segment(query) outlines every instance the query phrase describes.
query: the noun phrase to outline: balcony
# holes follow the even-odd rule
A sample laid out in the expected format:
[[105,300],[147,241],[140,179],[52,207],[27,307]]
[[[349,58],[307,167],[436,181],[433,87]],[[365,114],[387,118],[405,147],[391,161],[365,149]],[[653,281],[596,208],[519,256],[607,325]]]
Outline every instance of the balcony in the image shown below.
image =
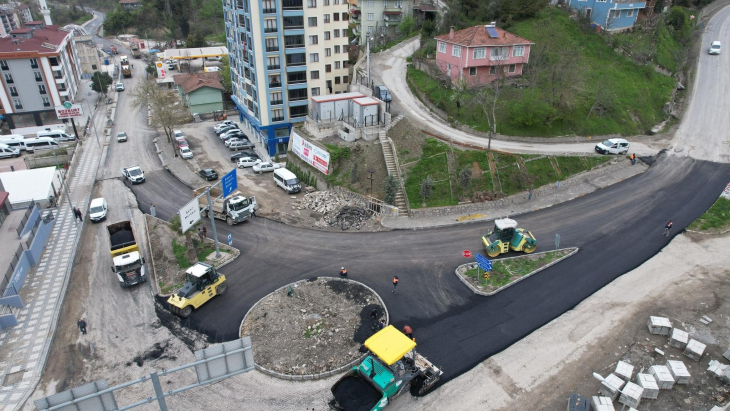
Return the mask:
[[285,118],[283,117],[272,117],[271,122],[280,122],[285,120]]
[[282,0],[282,9],[285,10],[303,10],[303,0]]
[[279,46],[275,46],[271,47],[267,46],[266,48],[266,52],[278,52],[280,50]]
[[271,82],[273,83],[269,83],[269,88],[278,88],[282,87],[282,83],[278,82]]
[[280,70],[281,68],[281,66],[277,64],[278,65],[267,65],[267,69],[270,70]]
[[266,33],[277,33],[278,31],[278,27],[268,27],[264,29],[265,34]]
[[262,10],[263,14],[276,14],[277,11],[276,8],[271,8],[273,9],[264,9]]
[[298,44],[286,44],[285,48],[288,49],[300,48],[304,48],[305,46],[305,44],[301,44],[297,43]]
[[383,13],[383,20],[386,22],[400,22],[402,18],[402,10],[399,8],[386,8],[384,12]]
[[273,100],[269,102],[271,103],[269,104],[274,105],[281,105],[283,104],[283,100]]

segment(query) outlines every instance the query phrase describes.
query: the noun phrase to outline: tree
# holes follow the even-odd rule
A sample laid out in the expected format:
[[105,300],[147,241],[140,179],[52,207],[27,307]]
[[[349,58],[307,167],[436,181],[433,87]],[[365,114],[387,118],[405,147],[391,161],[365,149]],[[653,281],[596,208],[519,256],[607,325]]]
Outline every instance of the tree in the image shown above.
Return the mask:
[[425,206],[426,202],[426,198],[427,199],[431,197],[434,183],[429,174],[422,182],[421,185],[420,193],[423,198],[423,203]]
[[230,93],[232,90],[232,85],[230,68],[230,64],[228,55],[226,55],[221,58],[222,67],[220,72],[223,78],[222,83],[225,92]]
[[178,94],[172,90],[162,89],[158,86],[155,80],[144,80],[136,85],[129,93],[131,100],[130,106],[134,109],[146,109],[149,107],[151,111],[151,126],[163,129],[166,135],[168,140],[174,148],[173,129],[177,126],[184,124],[190,121],[191,117],[190,113],[180,100]]
[[433,38],[437,28],[436,22],[433,20],[424,20],[421,26],[421,44],[425,44],[429,40]]
[[400,33],[405,36],[409,35],[413,30],[415,26],[415,21],[412,15],[408,15],[408,16],[403,17],[401,23],[399,24],[397,28]]
[[107,73],[103,72],[94,72],[91,79],[92,81],[91,87],[93,91],[100,93],[106,94],[109,86],[113,81],[112,77]]
[[457,109],[457,116],[461,115],[460,114],[460,108],[469,88],[467,82],[463,76],[463,72],[459,65],[460,76],[452,88],[451,100],[455,102]]
[[394,205],[397,192],[397,187],[396,182],[394,176],[388,175],[385,181],[385,188],[384,186],[385,195],[383,199],[384,203]]
[[145,69],[145,70],[147,74],[147,77],[152,76],[153,78],[157,76],[156,73],[156,68],[154,62],[149,62]]
[[495,68],[496,76],[488,85],[480,89],[476,94],[474,98],[481,108],[487,120],[489,128],[488,135],[488,144],[487,151],[491,152],[491,143],[493,135],[497,133],[497,125],[496,112],[500,95],[504,87],[504,81],[505,77],[504,68],[504,60],[496,60],[496,64]]
[[355,162],[352,167],[350,176],[351,180],[352,185],[353,184],[357,183],[358,179],[358,162]]
[[469,187],[472,179],[472,169],[467,166],[466,166],[460,171],[459,176],[459,184],[462,188],[462,196],[464,196],[464,194],[465,190]]
[[190,33],[187,37],[185,46],[188,48],[195,48],[206,47],[208,46],[207,42],[203,33],[200,29],[196,28],[190,32]]

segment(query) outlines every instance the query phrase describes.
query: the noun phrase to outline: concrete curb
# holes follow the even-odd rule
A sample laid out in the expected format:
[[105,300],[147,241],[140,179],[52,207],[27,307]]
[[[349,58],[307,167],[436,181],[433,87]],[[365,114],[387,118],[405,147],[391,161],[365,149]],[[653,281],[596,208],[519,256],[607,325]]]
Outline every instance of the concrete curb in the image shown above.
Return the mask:
[[683,231],[694,234],[710,236],[715,235],[722,235],[727,233],[730,232],[730,228],[714,233],[713,233],[701,231],[698,231],[686,229]]
[[[282,374],[263,367],[255,363],[255,368],[263,373],[273,377],[285,380],[300,381],[316,380],[330,377],[345,371],[364,359],[368,355],[363,355],[358,358],[344,365],[332,370],[317,374],[295,375]],[[289,287],[297,284],[310,281],[308,279],[303,279],[279,288],[268,294],[255,303],[247,312],[243,318],[239,330],[240,335],[246,319],[252,311],[255,308],[263,301],[272,295]],[[343,279],[346,281],[356,283],[373,293],[378,300],[385,313],[386,325],[390,324],[389,319],[389,313],[387,307],[378,293],[368,286],[360,282],[347,279]],[[340,278],[331,277],[323,276],[316,279],[328,279],[342,281]]]
[[[463,264],[456,268],[455,273],[458,279],[468,287],[476,294],[484,296],[492,296],[505,289],[533,275],[558,263],[567,258],[572,256],[578,252],[580,248],[572,247],[555,250],[547,251],[531,255],[545,254],[549,252],[557,251],[572,250],[570,253],[544,266],[539,268],[528,274],[492,292],[487,293],[479,290],[466,280],[459,272],[462,269],[469,269],[477,267],[477,263],[475,262]],[[518,258],[522,258],[524,256],[517,256],[515,257],[508,257],[500,260],[506,260]]]

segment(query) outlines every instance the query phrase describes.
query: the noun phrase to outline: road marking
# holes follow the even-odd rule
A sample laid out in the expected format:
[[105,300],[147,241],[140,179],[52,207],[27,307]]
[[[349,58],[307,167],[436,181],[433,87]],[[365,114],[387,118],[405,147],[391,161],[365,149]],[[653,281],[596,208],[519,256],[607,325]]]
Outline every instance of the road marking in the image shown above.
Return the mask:
[[472,215],[461,216],[456,218],[457,221],[466,221],[478,219],[483,217],[487,217],[487,215],[485,214],[470,214]]

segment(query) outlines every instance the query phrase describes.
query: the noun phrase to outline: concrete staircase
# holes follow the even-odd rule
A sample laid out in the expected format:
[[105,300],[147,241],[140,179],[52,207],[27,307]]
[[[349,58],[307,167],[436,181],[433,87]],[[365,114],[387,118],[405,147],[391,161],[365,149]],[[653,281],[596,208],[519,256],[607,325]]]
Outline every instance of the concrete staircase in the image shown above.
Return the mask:
[[379,138],[387,168],[388,174],[396,179],[398,189],[396,194],[394,206],[398,207],[400,213],[407,215],[408,211],[408,208],[405,195],[401,183],[401,177],[399,173],[397,154],[394,151],[387,136],[387,132],[399,122],[404,117],[400,115],[387,126],[379,132]]

